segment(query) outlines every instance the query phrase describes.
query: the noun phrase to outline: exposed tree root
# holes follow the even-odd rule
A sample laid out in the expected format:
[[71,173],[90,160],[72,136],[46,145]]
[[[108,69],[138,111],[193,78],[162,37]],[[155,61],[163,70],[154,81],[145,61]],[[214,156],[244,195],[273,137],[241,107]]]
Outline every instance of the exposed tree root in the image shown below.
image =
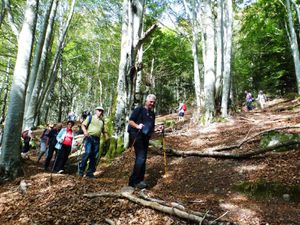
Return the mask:
[[[122,198],[127,199],[137,204],[139,204],[146,207],[154,209],[161,212],[166,213],[170,215],[176,216],[183,219],[196,222],[200,224],[212,224],[212,220],[215,224],[219,223],[211,217],[204,213],[197,212],[185,210],[185,209],[181,204],[180,207],[174,206],[168,206],[165,202],[161,200],[157,200],[146,196],[143,192],[140,192],[140,196],[144,197],[143,198],[137,197],[133,193],[133,188],[128,188],[123,190],[119,192],[104,192],[84,194],[84,196],[89,198],[100,197],[105,197]],[[210,219],[211,221],[207,220]]]

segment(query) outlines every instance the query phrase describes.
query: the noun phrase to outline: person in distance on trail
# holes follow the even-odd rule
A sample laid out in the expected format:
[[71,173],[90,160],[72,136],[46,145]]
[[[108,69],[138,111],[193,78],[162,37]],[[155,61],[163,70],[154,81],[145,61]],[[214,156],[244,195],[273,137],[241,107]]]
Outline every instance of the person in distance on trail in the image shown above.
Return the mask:
[[39,162],[43,155],[47,152],[48,148],[48,144],[47,146],[48,140],[48,135],[52,129],[53,129],[54,125],[53,123],[49,123],[46,129],[45,128],[41,136],[40,137],[40,151],[38,157],[37,162]]
[[67,127],[61,129],[56,138],[57,142],[55,146],[56,149],[58,150],[57,153],[55,161],[54,170],[55,172],[62,173],[64,172],[64,167],[68,159],[69,155],[71,152],[71,150],[74,138],[74,133],[72,129],[72,128],[74,125],[74,121],[68,121],[67,123]]
[[178,121],[184,121],[184,118],[185,112],[187,108],[186,109],[186,104],[184,102],[180,102],[179,104],[178,113]]
[[260,90],[256,99],[257,100],[260,107],[261,110],[262,108],[262,111],[265,107],[266,101],[266,97],[262,90]]
[[94,173],[96,170],[96,160],[99,150],[100,140],[101,134],[107,134],[104,130],[104,122],[103,117],[104,111],[103,107],[99,106],[95,108],[95,115],[88,115],[84,121],[83,122],[81,127],[84,135],[85,136],[84,141],[84,147],[85,151],[83,155],[82,160],[79,166],[79,176],[83,177],[84,175],[85,169],[86,171],[87,162],[89,159],[89,165],[86,173],[86,177],[91,178],[95,178]]
[[30,143],[31,139],[33,136],[32,137],[32,132],[31,128],[25,128],[23,132],[22,133],[23,145],[21,155],[22,158],[29,158],[28,155],[28,153],[30,149]]
[[253,109],[252,103],[254,100],[251,93],[247,91],[245,91],[246,99],[245,97],[247,109],[249,111]]
[[[155,126],[155,118],[154,109],[156,101],[156,96],[152,94],[149,94],[146,99],[144,106],[142,106],[135,108],[130,116],[128,124],[128,130],[130,138],[130,145],[134,147],[135,153],[135,162],[133,170],[131,175],[129,179],[129,186],[136,187],[142,189],[148,187],[144,180],[146,166],[147,152],[151,135],[153,133]],[[163,128],[161,125],[160,129],[161,133]]]
[[48,135],[48,139],[46,144],[48,147],[48,151],[44,165],[44,169],[47,170],[50,164],[54,151],[57,155],[57,148],[56,150],[55,146],[57,143],[57,142],[56,138],[58,134],[62,128],[62,124],[61,123],[57,124],[56,124],[53,129],[52,128]]

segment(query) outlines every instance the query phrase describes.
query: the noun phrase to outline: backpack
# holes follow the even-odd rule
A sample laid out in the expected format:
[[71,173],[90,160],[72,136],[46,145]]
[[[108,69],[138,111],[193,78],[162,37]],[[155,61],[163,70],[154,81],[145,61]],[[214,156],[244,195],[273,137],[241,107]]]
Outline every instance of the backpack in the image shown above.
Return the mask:
[[185,103],[182,105],[182,108],[185,112],[187,109],[187,107]]
[[22,138],[24,139],[28,137],[29,135],[28,136],[29,130],[26,130],[22,132]]

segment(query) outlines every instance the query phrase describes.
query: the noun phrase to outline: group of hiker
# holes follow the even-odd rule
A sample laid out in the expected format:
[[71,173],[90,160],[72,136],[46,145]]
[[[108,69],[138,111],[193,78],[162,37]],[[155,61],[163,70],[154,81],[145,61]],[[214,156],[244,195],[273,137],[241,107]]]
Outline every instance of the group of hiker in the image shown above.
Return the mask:
[[256,100],[258,104],[258,107],[262,110],[264,110],[267,98],[265,94],[264,94],[262,90],[261,89],[258,93],[257,97],[255,100],[253,97],[251,93],[252,92],[245,91],[245,95],[246,107],[247,111],[249,111],[253,109],[254,108],[253,103]]
[[[79,134],[83,134],[85,138],[84,137],[83,145],[85,150],[81,161],[79,165],[79,169],[78,173],[81,177],[86,172],[86,177],[94,178],[94,173],[96,170],[96,160],[99,149],[100,139],[101,134],[105,134],[103,117],[104,111],[103,107],[99,106],[95,108],[95,114],[93,115],[84,111],[82,119],[82,123],[78,132],[76,132],[73,128],[75,124],[75,116],[70,117],[69,113],[66,127],[63,128],[61,123],[54,125],[53,123],[49,123],[40,136],[40,146],[37,161],[38,163],[45,154],[44,169],[49,171],[49,167],[54,154],[56,155],[51,169],[52,172],[64,173],[66,163],[72,150],[72,148],[75,144],[75,136]],[[22,131],[23,145],[21,156],[26,159],[27,157],[30,146],[30,141],[32,137],[32,133],[31,129],[26,129],[23,133]],[[86,170],[87,164],[89,160],[87,171]]]
[[[149,93],[143,106],[138,107],[134,109],[129,118],[128,127],[128,131],[130,139],[129,145],[134,148],[135,154],[135,160],[133,169],[129,179],[128,185],[142,189],[148,187],[144,180],[145,176],[147,154],[148,150],[150,137],[153,132],[163,132],[164,126],[155,127],[155,116],[154,109],[156,102],[156,96]],[[46,154],[44,165],[44,170],[49,170],[50,163],[55,152],[56,153],[51,172],[64,173],[66,163],[72,150],[72,146],[75,140],[75,133],[73,129],[76,117],[74,113],[70,113],[68,116],[67,126],[63,129],[61,124],[55,124],[49,123],[47,127],[43,132],[40,138],[40,152],[38,156],[38,162]],[[82,177],[95,178],[94,174],[96,170],[96,163],[99,152],[100,139],[101,135],[106,135],[104,127],[104,108],[100,106],[95,108],[94,116],[87,112],[83,112],[80,128],[76,134],[82,134],[84,138],[82,143],[84,151],[78,167],[78,175]],[[29,128],[26,135],[22,136],[24,140],[24,146],[21,153],[26,155],[29,150],[29,143],[32,132]],[[186,109],[186,104],[179,101],[178,116],[178,121],[183,120]],[[254,100],[250,92],[245,92],[246,96],[246,102],[247,110],[253,110],[252,103]],[[263,92],[261,90],[256,99],[263,110],[265,106],[266,98]]]
[[[128,185],[133,187],[142,188],[148,187],[144,180],[145,174],[147,154],[150,137],[153,132],[162,132],[164,128],[162,125],[155,128],[155,116],[154,109],[156,101],[156,96],[150,93],[147,97],[144,105],[139,107],[135,108],[129,118],[128,126],[128,130],[130,138],[130,146],[134,147],[135,155],[135,161]],[[75,139],[75,133],[73,129],[74,124],[74,120],[68,120],[66,128],[62,128],[62,124],[55,124],[49,123],[46,129],[45,129],[40,137],[40,150],[37,161],[40,161],[43,155],[46,155],[44,163],[44,169],[49,170],[50,163],[55,152],[55,157],[51,171],[58,173],[64,173],[64,167],[71,152],[72,146]],[[100,139],[101,135],[105,135],[105,139],[107,137],[104,128],[104,122],[103,117],[104,111],[103,107],[99,106],[95,108],[95,114],[93,115],[84,112],[80,129],[77,133],[84,135],[83,146],[84,151],[78,167],[78,175],[82,177],[95,178],[94,174],[96,170],[96,163],[99,152]],[[22,149],[22,154],[29,152],[29,142],[32,136],[32,132],[29,128],[26,135],[22,136],[24,140],[24,145],[28,140],[28,145]]]

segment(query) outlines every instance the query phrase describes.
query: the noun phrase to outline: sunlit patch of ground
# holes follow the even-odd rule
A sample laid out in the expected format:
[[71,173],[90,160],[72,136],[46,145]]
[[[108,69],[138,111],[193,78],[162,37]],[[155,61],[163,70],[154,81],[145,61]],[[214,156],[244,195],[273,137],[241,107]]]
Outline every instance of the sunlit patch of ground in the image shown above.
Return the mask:
[[226,212],[228,212],[228,214],[231,218],[235,218],[235,219],[238,223],[252,225],[252,224],[255,225],[260,224],[260,220],[258,216],[256,211],[253,210],[248,208],[242,207],[239,205],[231,203],[220,203],[220,207]]
[[261,170],[265,169],[267,165],[265,164],[261,164],[263,165],[242,165],[234,168],[235,171],[239,173],[242,173],[254,171]]

